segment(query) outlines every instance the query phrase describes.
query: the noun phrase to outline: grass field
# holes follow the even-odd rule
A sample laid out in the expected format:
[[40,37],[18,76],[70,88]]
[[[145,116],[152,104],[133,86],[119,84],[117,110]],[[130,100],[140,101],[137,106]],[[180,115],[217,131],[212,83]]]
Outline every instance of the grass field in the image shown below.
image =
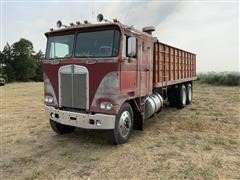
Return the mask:
[[145,131],[135,131],[127,144],[116,146],[108,144],[105,131],[94,131],[78,129],[72,134],[60,136],[55,134],[50,128],[48,119],[45,117],[43,102],[43,87],[42,83],[12,83],[0,88],[1,96],[0,100],[1,104],[1,144],[0,179],[165,179],[240,179],[240,91],[239,87],[214,86],[194,83],[194,97],[193,104],[182,110],[171,108],[166,106],[161,113],[150,119],[145,121]]

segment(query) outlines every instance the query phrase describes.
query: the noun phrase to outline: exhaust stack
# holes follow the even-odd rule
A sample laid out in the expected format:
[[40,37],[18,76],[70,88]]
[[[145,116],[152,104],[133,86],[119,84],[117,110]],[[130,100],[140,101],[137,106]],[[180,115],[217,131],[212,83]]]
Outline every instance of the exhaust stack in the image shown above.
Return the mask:
[[152,35],[152,32],[155,31],[155,27],[153,26],[148,26],[146,28],[145,26],[142,30],[142,31],[147,33],[151,35]]

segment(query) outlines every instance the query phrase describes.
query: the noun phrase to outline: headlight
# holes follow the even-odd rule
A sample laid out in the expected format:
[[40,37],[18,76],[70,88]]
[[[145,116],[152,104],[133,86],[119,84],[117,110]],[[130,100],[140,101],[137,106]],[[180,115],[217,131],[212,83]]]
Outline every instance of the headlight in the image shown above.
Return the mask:
[[45,103],[52,104],[53,102],[53,97],[51,96],[45,96]]
[[107,110],[111,110],[113,106],[111,103],[107,102],[101,102],[100,105],[100,109]]
[[45,104],[52,105],[53,105],[57,106],[58,104],[54,90],[52,85],[49,79],[45,73],[44,74],[44,90],[45,94],[46,94],[44,98]]

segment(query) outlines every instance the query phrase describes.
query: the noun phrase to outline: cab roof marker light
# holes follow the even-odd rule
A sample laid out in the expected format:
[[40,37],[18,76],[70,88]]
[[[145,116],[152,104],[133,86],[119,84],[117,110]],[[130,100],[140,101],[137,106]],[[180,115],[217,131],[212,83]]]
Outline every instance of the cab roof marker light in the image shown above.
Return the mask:
[[74,26],[74,23],[72,22],[69,23],[70,26]]
[[114,17],[113,22],[115,23],[119,22],[116,17],[115,19]]
[[106,19],[105,20],[102,14],[98,14],[97,19],[98,22],[102,22],[103,21],[111,23],[111,21],[110,21]]
[[61,20],[58,20],[56,24],[57,27],[60,28],[63,26],[63,27],[67,27],[67,26],[62,24]]
[[76,24],[79,25],[81,24],[80,21],[76,21]]

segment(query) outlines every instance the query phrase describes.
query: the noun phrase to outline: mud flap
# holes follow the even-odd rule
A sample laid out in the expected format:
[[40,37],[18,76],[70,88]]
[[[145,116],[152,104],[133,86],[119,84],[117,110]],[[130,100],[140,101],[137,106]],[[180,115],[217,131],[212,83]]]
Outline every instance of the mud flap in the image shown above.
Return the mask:
[[134,114],[134,120],[133,129],[135,130],[139,130],[143,131],[144,130],[143,126],[143,122],[144,122],[143,118],[140,112],[139,111],[135,111]]

